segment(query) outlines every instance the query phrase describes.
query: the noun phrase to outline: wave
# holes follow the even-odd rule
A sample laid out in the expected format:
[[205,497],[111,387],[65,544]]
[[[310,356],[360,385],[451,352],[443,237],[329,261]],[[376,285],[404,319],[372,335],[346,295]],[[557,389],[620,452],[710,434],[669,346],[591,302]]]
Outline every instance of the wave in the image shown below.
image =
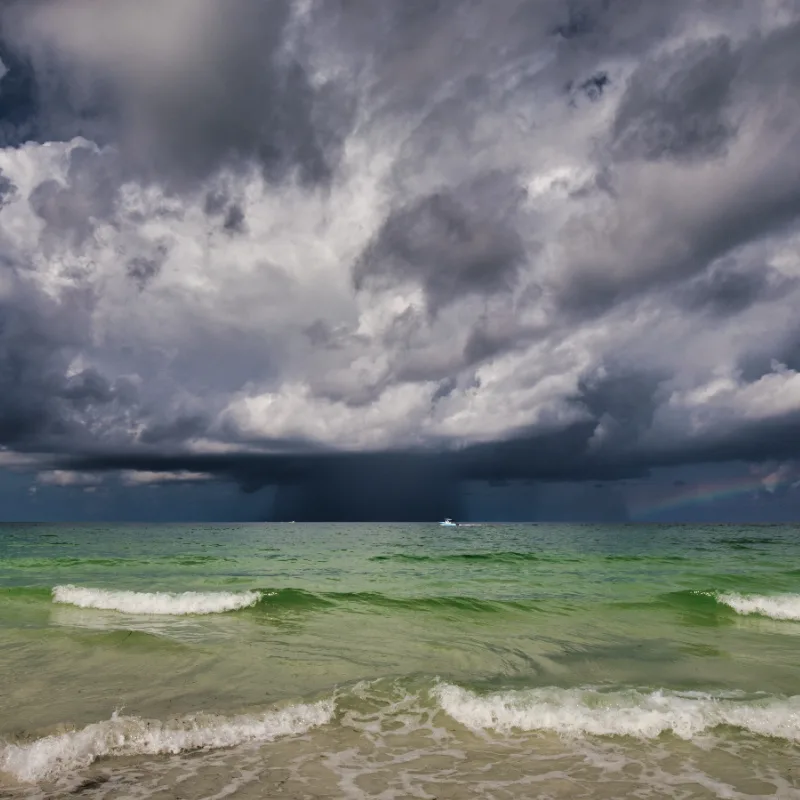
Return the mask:
[[301,735],[334,722],[336,714],[344,725],[371,731],[394,731],[399,718],[408,731],[431,725],[431,712],[442,714],[470,730],[501,733],[549,733],[571,738],[624,736],[650,740],[669,733],[686,741],[721,728],[732,728],[753,735],[800,742],[800,698],[738,692],[714,693],[618,689],[541,687],[484,694],[449,683],[427,679],[406,681],[383,679],[358,683],[316,703],[300,704],[262,713],[227,716],[199,713],[164,721],[114,714],[111,718],[79,729],[22,742],[0,743],[0,770],[23,782],[42,781],[85,768],[98,759],[109,757],[176,754],[189,751],[226,748],[250,742],[269,742],[281,737]]
[[114,715],[109,720],[88,725],[83,729],[44,737],[25,744],[7,744],[0,747],[0,770],[23,782],[33,782],[55,777],[59,774],[87,767],[99,758],[113,756],[175,754],[192,750],[224,748],[255,741],[268,742],[281,737],[303,734],[330,721],[334,712],[334,701],[330,699],[311,704],[301,704],[257,715],[244,715],[229,717],[201,714],[191,715],[166,722]]
[[[540,598],[496,599],[454,595],[401,597],[385,595],[377,592],[312,592],[296,588],[258,589],[235,592],[224,591],[144,592],[63,585],[54,587],[50,592],[53,602],[82,608],[115,611],[129,614],[174,616],[211,614],[258,608],[269,611],[315,611],[345,606],[376,610],[387,609],[412,612],[442,612],[495,613],[511,611],[545,611]],[[800,594],[766,595],[747,595],[709,590],[683,590],[660,595],[656,600],[638,603],[617,603],[626,607],[661,605],[688,614],[695,623],[713,625],[723,623],[725,614],[759,615],[779,620],[800,620]],[[19,588],[0,593],[12,596],[38,597],[43,590],[28,588]]]
[[241,609],[255,605],[263,597],[260,591],[228,592],[198,592],[190,591],[181,593],[159,592],[143,592],[89,588],[71,585],[55,586],[52,591],[53,602],[90,609],[109,610],[132,614],[159,615],[197,615],[219,613]]
[[141,615],[174,615],[209,614],[257,608],[269,611],[309,611],[336,608],[344,605],[366,609],[391,609],[414,612],[436,612],[455,611],[477,613],[494,613],[506,610],[536,610],[531,601],[495,600],[461,596],[394,597],[373,592],[333,592],[315,593],[299,589],[287,588],[274,590],[262,589],[237,592],[145,592],[110,590],[66,585],[53,588],[51,594],[53,602],[89,609],[108,610]]
[[719,593],[715,595],[718,602],[729,607],[741,615],[758,615],[778,620],[793,620],[800,621],[800,594],[764,595],[744,595],[736,593]]
[[442,709],[453,719],[471,730],[492,730],[504,733],[515,731],[545,731],[567,736],[627,736],[652,739],[668,732],[687,740],[721,726],[733,727],[757,735],[800,741],[800,696],[785,698],[774,697],[750,698],[735,693],[715,695],[696,692],[642,691],[605,691],[589,688],[578,689],[544,688],[502,692],[482,696],[453,684],[441,683],[434,688],[433,694]]

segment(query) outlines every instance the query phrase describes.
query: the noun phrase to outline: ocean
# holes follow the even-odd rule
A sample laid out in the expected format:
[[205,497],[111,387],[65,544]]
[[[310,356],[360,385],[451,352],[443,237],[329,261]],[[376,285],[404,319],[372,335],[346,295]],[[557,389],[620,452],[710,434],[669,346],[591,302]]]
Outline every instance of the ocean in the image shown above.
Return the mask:
[[672,525],[484,525],[446,529],[434,524],[0,525],[0,798],[26,798],[398,798],[800,798],[800,528],[794,526]]

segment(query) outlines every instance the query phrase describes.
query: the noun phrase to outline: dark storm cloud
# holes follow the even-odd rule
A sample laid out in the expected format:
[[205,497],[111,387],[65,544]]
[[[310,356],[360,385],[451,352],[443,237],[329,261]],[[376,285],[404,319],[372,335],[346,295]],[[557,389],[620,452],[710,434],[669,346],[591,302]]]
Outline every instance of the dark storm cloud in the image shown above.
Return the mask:
[[[7,42],[7,36],[4,31],[0,44],[0,59],[5,69],[0,79],[0,146],[16,146],[30,140],[36,140],[40,134],[37,118],[38,94],[35,71],[27,60],[16,55]],[[4,10],[0,5],[0,14]]]
[[0,4],[0,153],[0,303],[0,445],[48,453],[64,470],[212,474],[251,490],[278,483],[277,515],[289,518],[420,519],[456,514],[458,481],[617,480],[663,464],[786,457],[797,428],[797,240],[800,218],[800,107],[797,102],[800,9],[793,3],[734,5],[716,0],[501,0],[489,4],[387,0],[300,4],[284,0],[40,0]]
[[642,370],[638,372],[618,371],[603,365],[580,381],[577,402],[585,407],[596,422],[593,438],[599,448],[605,450],[627,449],[637,444],[637,439],[651,427],[656,412],[664,398],[658,395],[665,376]]
[[[740,247],[786,231],[800,215],[800,164],[795,155],[800,128],[800,115],[793,100],[800,25],[794,24],[766,34],[755,33],[734,42],[723,36],[682,46],[667,55],[645,56],[633,73],[620,100],[610,132],[608,153],[599,147],[605,183],[613,189],[604,212],[574,217],[566,233],[573,276],[563,287],[563,307],[579,314],[596,314],[658,286],[688,280]],[[693,204],[693,214],[680,210]]]
[[0,301],[0,442],[5,445],[34,446],[66,436],[70,429],[72,412],[85,410],[90,405],[107,402],[110,398],[108,382],[96,372],[86,371],[66,376],[70,349],[80,345],[85,336],[84,315],[88,298],[78,292],[68,301],[56,304],[14,273],[9,267],[5,267],[3,279],[14,286],[13,301]]
[[311,467],[301,483],[282,483],[278,491],[274,513],[274,520],[314,521],[347,520],[361,522],[392,520],[415,521],[419,522],[442,518],[459,511],[458,486],[449,464],[442,459],[403,454],[382,454],[371,456],[320,460]]
[[741,60],[741,53],[735,51],[728,39],[722,37],[715,40],[688,45],[667,56],[647,61],[632,77],[618,108],[612,128],[612,146],[620,158],[641,158],[649,160],[711,158],[724,153],[726,145],[736,134],[736,123],[731,117],[730,105],[732,88]]
[[[460,513],[459,484],[464,481],[483,481],[499,485],[512,481],[555,483],[562,482],[627,481],[645,478],[652,468],[737,461],[757,463],[795,458],[793,443],[800,434],[800,415],[794,414],[777,420],[745,426],[731,437],[649,453],[628,449],[619,455],[593,446],[599,420],[587,420],[550,433],[532,433],[509,440],[473,446],[454,453],[429,452],[369,453],[356,454],[301,452],[300,442],[284,444],[295,452],[283,455],[214,455],[114,454],[55,460],[53,466],[90,472],[129,470],[174,474],[185,471],[208,474],[237,482],[245,492],[254,492],[272,484],[280,487],[272,518],[278,520],[317,521],[345,520],[354,521],[426,521]],[[626,406],[626,402],[600,402],[599,408]],[[627,413],[639,418],[640,412],[629,407]]]
[[306,184],[329,181],[353,112],[339,86],[311,87],[304,66],[284,49],[290,17],[289,0],[231,0],[223,5],[204,0],[194,3],[175,2],[165,5],[150,1],[131,6],[121,0],[104,3],[81,0],[34,3],[9,2],[2,10],[4,45],[13,55],[5,81],[13,88],[17,130],[16,138],[63,139],[79,134],[122,146],[128,168],[142,170],[151,178],[203,179],[224,164],[241,166],[257,160],[269,180],[280,181],[293,169]]
[[108,403],[114,398],[114,392],[108,380],[94,369],[89,368],[68,377],[58,394],[76,408],[83,409],[91,405]]
[[741,266],[733,261],[723,261],[711,270],[681,287],[677,295],[678,301],[693,310],[724,316],[739,314],[755,303],[774,300],[793,290],[796,286],[796,279],[787,278],[779,270],[765,265],[759,266]]
[[392,212],[373,241],[354,267],[354,282],[357,289],[369,287],[372,282],[402,283],[409,280],[419,283],[425,290],[430,308],[435,310],[468,294],[488,295],[512,289],[525,254],[519,234],[496,212],[515,190],[503,176],[489,175],[449,192],[439,191]]
[[755,382],[775,372],[776,364],[783,365],[788,369],[796,372],[800,371],[800,327],[793,323],[787,331],[779,331],[774,338],[769,340],[766,346],[755,344],[742,353],[737,363],[737,368],[741,371],[742,379],[750,383]]
[[140,441],[146,445],[163,445],[181,443],[204,432],[209,426],[209,419],[202,415],[181,415],[169,420],[159,420],[146,425],[140,436]]
[[[347,482],[354,494],[359,494],[359,481],[372,482],[379,475],[390,475],[394,465],[402,466],[411,484],[414,471],[418,471],[419,487],[435,474],[439,491],[455,480],[514,481],[563,481],[630,480],[646,476],[651,468],[738,460],[760,462],[793,458],[793,439],[800,434],[800,415],[794,414],[764,423],[756,423],[723,440],[705,442],[691,448],[665,448],[659,453],[626,452],[621,458],[591,447],[598,420],[587,420],[550,433],[529,433],[510,440],[471,446],[453,453],[429,452],[365,453],[358,454],[302,452],[302,442],[284,442],[295,452],[275,455],[130,453],[61,457],[52,462],[55,466],[89,472],[128,470],[171,473],[186,471],[211,474],[238,481],[245,490],[252,491],[273,484],[301,487],[314,483],[313,492],[339,472],[341,487]],[[348,504],[347,492],[342,491],[341,504]],[[368,498],[354,501],[369,505]],[[381,491],[392,492],[388,483]]]

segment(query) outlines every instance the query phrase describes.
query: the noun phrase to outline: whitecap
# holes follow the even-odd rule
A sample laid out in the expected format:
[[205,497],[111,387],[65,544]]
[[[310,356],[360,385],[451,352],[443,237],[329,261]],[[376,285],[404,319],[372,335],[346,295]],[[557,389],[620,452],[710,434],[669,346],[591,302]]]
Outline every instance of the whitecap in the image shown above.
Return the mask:
[[71,585],[55,586],[52,591],[53,602],[87,608],[117,611],[130,614],[155,615],[180,615],[221,613],[253,606],[261,599],[262,593],[257,591],[229,592],[199,592],[189,591],[180,593],[162,592],[145,592],[97,589]]
[[800,696],[751,698],[722,695],[660,691],[605,691],[589,688],[543,688],[479,695],[455,685],[443,683],[433,689],[434,696],[443,710],[456,721],[473,730],[493,730],[505,733],[513,731],[548,731],[567,736],[629,736],[651,739],[668,732],[687,740],[720,726],[731,726],[759,735],[800,742]]
[[256,715],[243,715],[228,717],[205,714],[196,714],[164,722],[114,714],[109,720],[91,724],[80,730],[47,736],[28,743],[0,745],[0,771],[8,773],[23,782],[35,782],[86,767],[99,758],[113,756],[174,754],[193,750],[225,748],[249,742],[268,742],[280,737],[303,734],[330,721],[334,712],[334,701],[330,699],[311,704],[301,704]]
[[731,608],[741,615],[751,615],[755,614],[779,620],[793,620],[800,621],[800,595],[796,594],[764,595],[744,595],[736,593],[721,593],[716,595],[717,600]]

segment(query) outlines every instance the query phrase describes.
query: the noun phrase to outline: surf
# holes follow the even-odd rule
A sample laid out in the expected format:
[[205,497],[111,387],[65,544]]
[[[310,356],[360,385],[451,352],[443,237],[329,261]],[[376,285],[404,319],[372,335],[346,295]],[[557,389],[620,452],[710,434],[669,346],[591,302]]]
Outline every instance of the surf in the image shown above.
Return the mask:
[[250,742],[269,742],[282,737],[302,735],[331,721],[336,706],[332,698],[311,704],[300,704],[259,714],[227,717],[209,714],[190,715],[165,722],[115,714],[110,719],[88,725],[82,729],[48,736],[23,744],[0,744],[0,771],[12,775],[16,780],[29,783],[43,780],[87,767],[99,758],[124,756],[177,754],[190,751],[228,748]]
[[481,695],[454,684],[440,682],[431,693],[448,716],[469,729],[479,731],[489,730],[507,734],[513,732],[550,732],[565,736],[626,736],[652,740],[668,732],[686,741],[723,726],[739,729],[755,735],[779,738],[795,742],[800,741],[800,696],[752,698],[734,692],[716,694],[697,692],[623,690],[607,691],[594,688],[534,688]]
[[227,592],[203,592],[189,591],[180,593],[166,592],[143,592],[124,590],[113,590],[83,587],[72,585],[63,585],[52,588],[52,602],[88,609],[107,610],[133,614],[176,616],[191,615],[202,615],[228,612],[255,606],[263,596],[260,591]]
[[452,595],[403,597],[387,595],[375,592],[314,592],[293,588],[271,589],[257,589],[239,592],[145,592],[103,589],[66,585],[54,587],[51,591],[52,602],[75,607],[147,616],[171,616],[202,615],[259,609],[265,611],[320,611],[346,607],[378,611],[391,609],[410,612],[438,612],[493,613],[505,611],[537,611],[537,605],[529,600],[498,600]]
[[777,620],[800,621],[800,594],[749,595],[730,592],[715,594],[718,602],[734,610],[738,615],[757,615]]

